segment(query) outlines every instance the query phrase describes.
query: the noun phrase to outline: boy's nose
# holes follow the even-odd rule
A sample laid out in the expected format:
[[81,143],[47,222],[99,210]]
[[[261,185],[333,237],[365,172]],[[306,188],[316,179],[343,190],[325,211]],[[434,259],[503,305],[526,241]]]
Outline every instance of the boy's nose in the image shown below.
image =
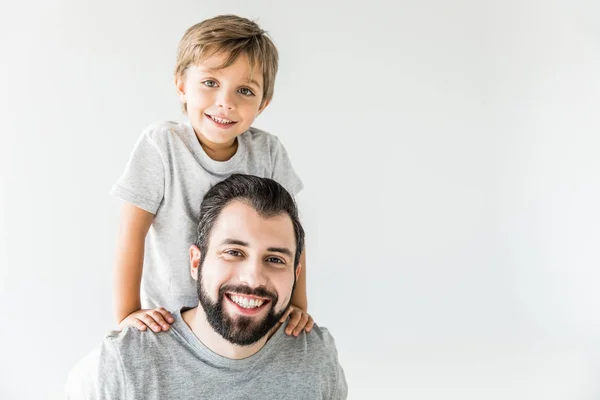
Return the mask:
[[226,91],[222,91],[217,98],[217,106],[224,109],[229,110],[234,109],[235,107],[234,100],[234,96],[233,96]]

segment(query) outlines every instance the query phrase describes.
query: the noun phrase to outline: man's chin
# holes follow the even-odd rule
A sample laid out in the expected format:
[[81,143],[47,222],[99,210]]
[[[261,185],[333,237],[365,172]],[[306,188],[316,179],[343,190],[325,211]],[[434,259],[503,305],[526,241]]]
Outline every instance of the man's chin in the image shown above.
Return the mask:
[[260,315],[252,316],[247,316],[225,311],[226,317],[229,321],[229,332],[222,337],[234,345],[243,346],[250,346],[260,341],[266,337],[270,337],[280,325],[278,320],[281,318],[271,314],[270,309]]
[[199,301],[206,315],[207,320],[216,333],[220,335],[225,340],[235,345],[242,346],[249,346],[254,344],[269,336],[285,311],[285,308],[278,313],[275,313],[273,308],[277,301],[277,296],[272,296],[272,299],[263,304],[259,307],[251,308],[245,308],[236,303],[227,295],[227,291],[222,290],[217,301],[213,302],[207,294],[200,287],[198,291]]

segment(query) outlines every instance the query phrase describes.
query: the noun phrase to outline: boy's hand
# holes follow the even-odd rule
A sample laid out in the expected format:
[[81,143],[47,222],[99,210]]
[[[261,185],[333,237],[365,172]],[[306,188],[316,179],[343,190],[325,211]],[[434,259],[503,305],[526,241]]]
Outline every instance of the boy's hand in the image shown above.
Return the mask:
[[152,331],[157,332],[163,330],[165,331],[169,329],[170,324],[174,322],[174,319],[169,311],[162,307],[154,309],[144,309],[133,312],[128,316],[119,324],[119,328],[130,327],[135,327],[141,331],[145,331],[149,327]]
[[309,314],[303,310],[295,306],[290,305],[280,320],[281,323],[286,322],[285,321],[289,315],[290,319],[284,333],[288,335],[293,335],[297,337],[301,332],[304,329],[307,333],[310,332],[314,324],[313,318]]

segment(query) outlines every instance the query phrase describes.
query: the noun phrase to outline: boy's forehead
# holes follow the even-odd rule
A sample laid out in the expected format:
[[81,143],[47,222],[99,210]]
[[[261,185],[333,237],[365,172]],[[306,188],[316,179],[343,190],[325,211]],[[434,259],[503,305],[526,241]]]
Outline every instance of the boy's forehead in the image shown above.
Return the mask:
[[218,53],[206,56],[196,62],[195,65],[198,70],[203,73],[220,74],[224,73],[224,71],[233,67],[236,73],[241,80],[261,86],[262,80],[262,69],[261,65],[258,61],[252,66],[246,54],[241,54],[229,65],[225,67],[225,65],[228,60],[229,55],[224,53]]

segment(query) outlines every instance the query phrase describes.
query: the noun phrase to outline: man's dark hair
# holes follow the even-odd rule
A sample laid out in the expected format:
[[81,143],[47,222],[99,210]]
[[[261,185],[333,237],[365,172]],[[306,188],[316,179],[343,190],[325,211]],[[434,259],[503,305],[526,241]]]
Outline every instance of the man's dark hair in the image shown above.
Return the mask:
[[210,234],[216,221],[224,207],[235,200],[244,202],[250,206],[263,218],[269,218],[284,213],[290,217],[293,225],[296,242],[296,250],[294,262],[294,271],[299,263],[301,254],[304,248],[304,231],[299,219],[297,206],[293,198],[284,187],[272,179],[240,174],[234,174],[210,188],[204,197],[200,209],[200,218],[197,230],[197,245],[203,257],[207,253]]

